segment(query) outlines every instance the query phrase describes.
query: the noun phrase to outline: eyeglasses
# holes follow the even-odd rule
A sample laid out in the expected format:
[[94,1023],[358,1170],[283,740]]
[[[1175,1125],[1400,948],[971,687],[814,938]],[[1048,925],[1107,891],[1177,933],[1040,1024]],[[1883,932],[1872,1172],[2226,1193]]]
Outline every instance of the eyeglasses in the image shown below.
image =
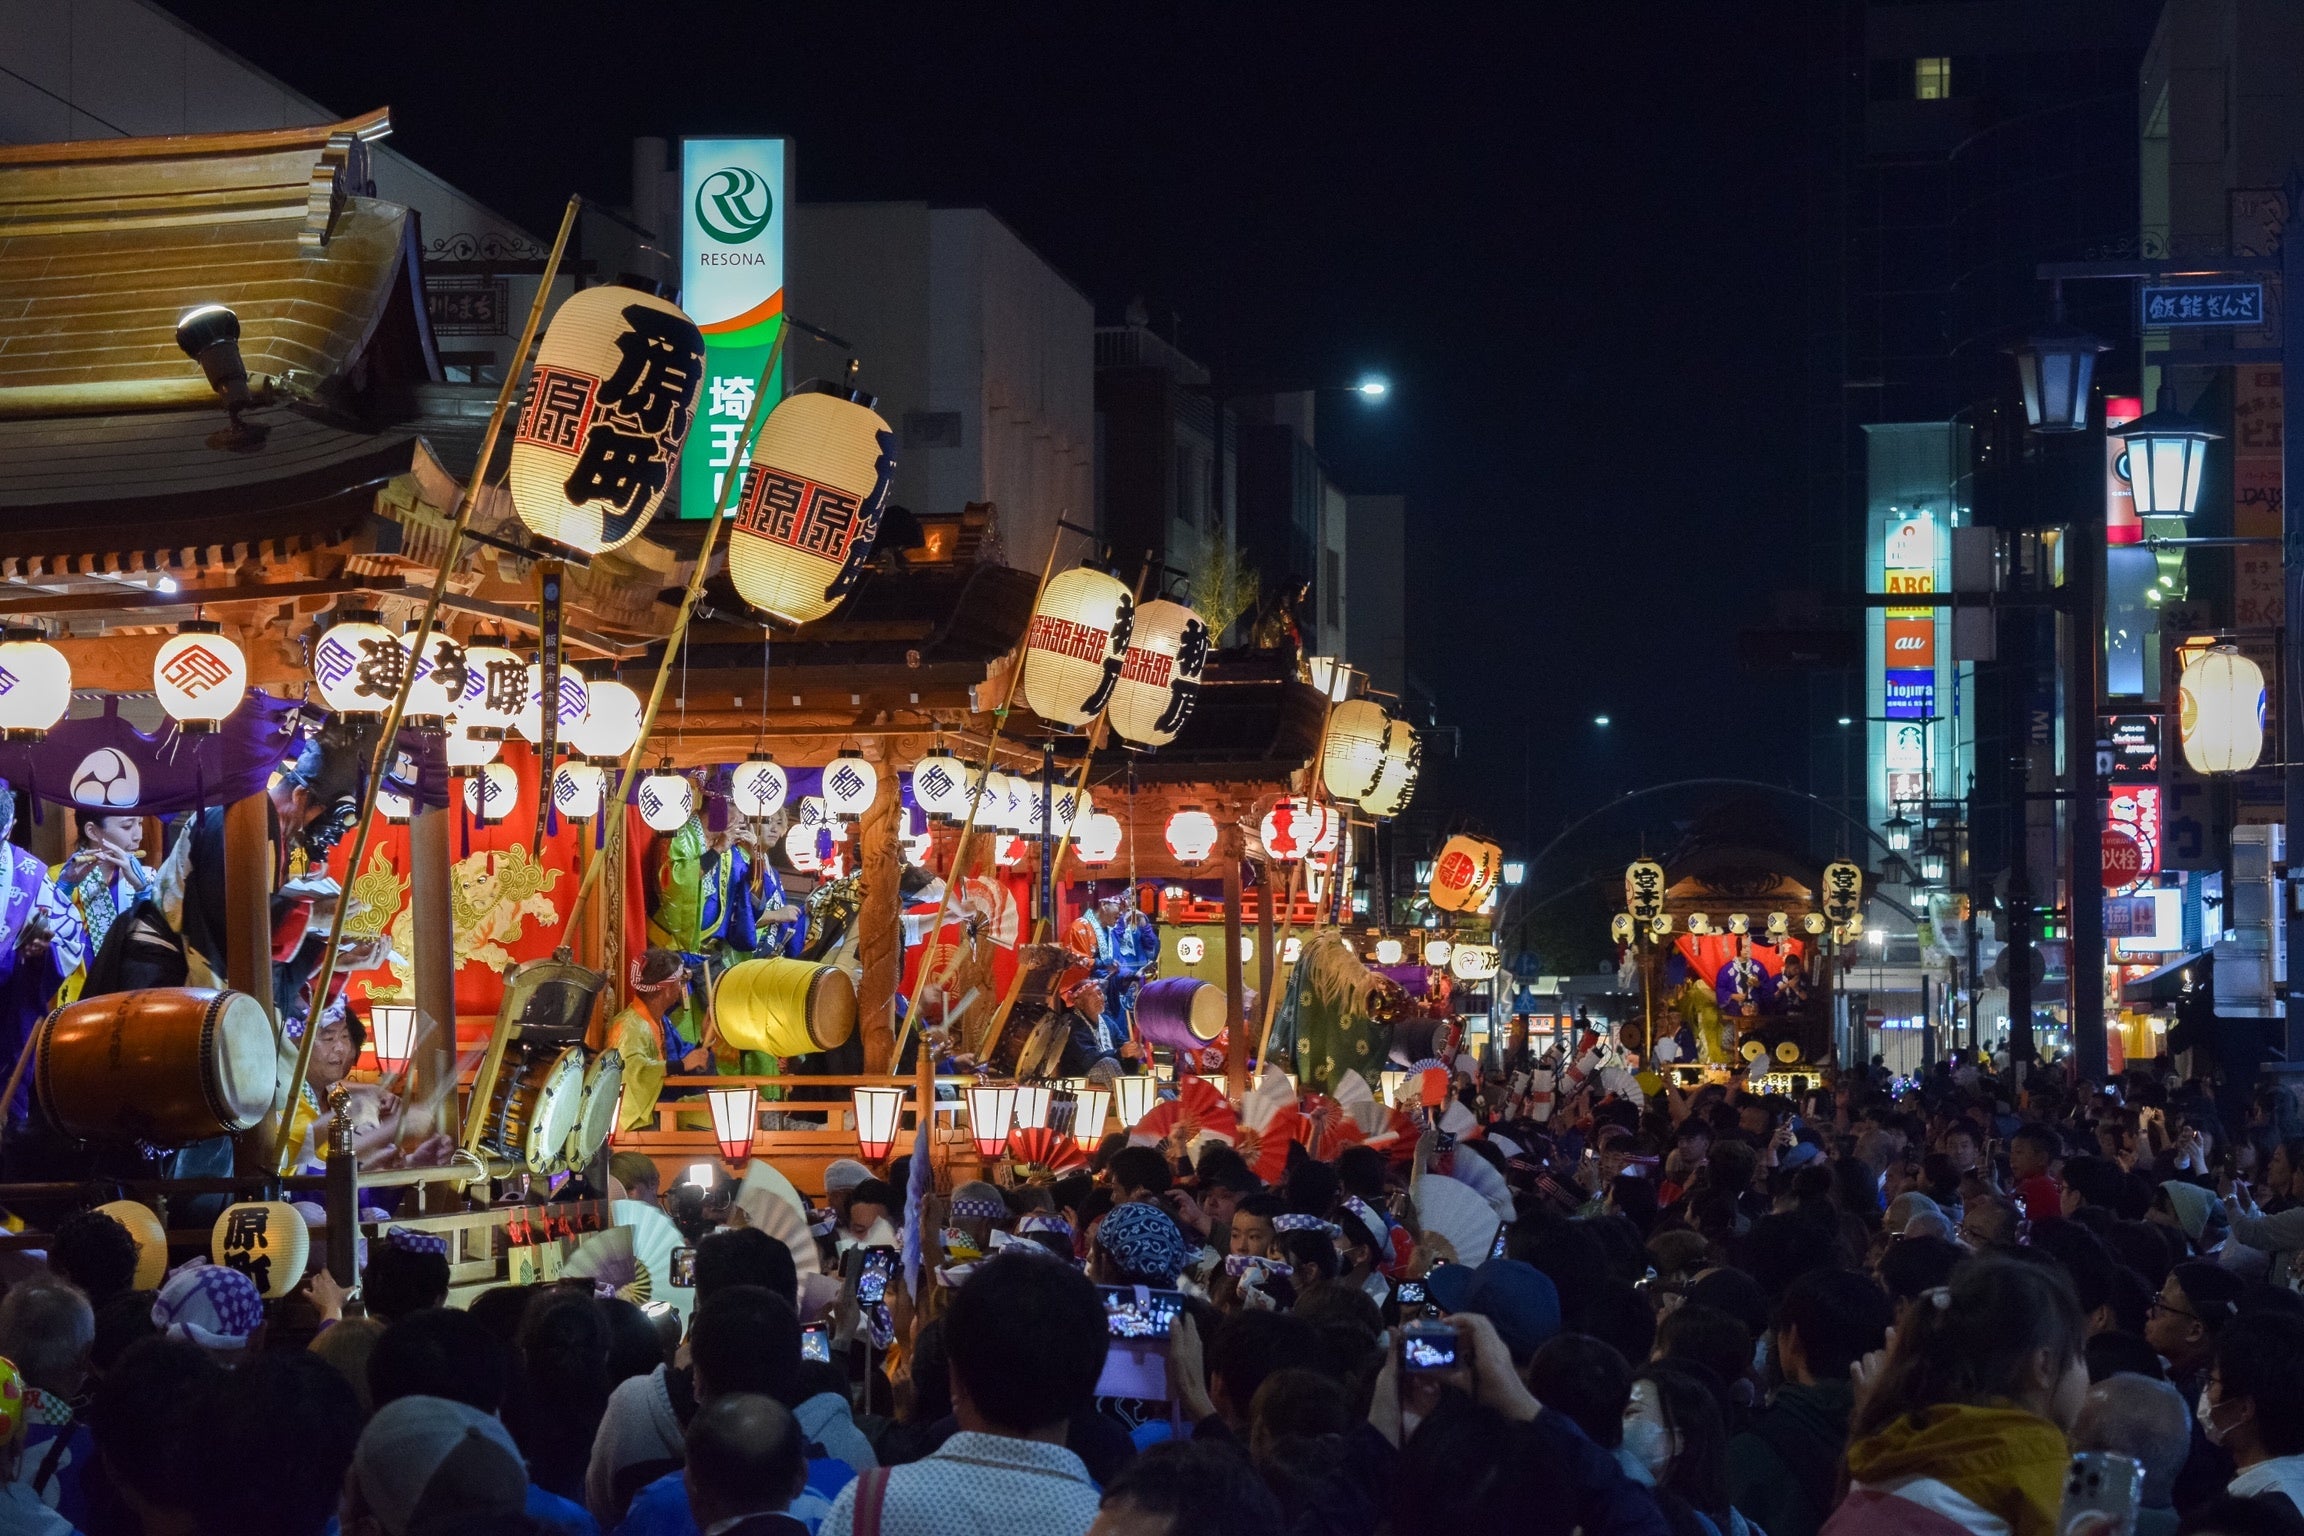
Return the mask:
[[2186,1317],[2195,1320],[2202,1320],[2199,1313],[2167,1303],[2162,1297],[2155,1295],[2149,1303],[2148,1313],[2162,1313]]

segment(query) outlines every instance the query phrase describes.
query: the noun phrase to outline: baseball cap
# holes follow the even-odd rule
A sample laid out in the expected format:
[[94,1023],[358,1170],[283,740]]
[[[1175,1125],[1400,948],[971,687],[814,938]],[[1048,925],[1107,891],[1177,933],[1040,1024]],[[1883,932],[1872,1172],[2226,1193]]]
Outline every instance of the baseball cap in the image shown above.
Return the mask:
[[1524,1261],[1491,1258],[1474,1270],[1460,1310],[1486,1316],[1516,1362],[1525,1362],[1544,1344],[1561,1331],[1562,1319],[1557,1289],[1549,1276]]
[[517,1514],[524,1509],[527,1490],[526,1466],[508,1433],[495,1417],[447,1398],[412,1396],[395,1400],[374,1414],[358,1441],[352,1468],[361,1498],[389,1536],[403,1536],[419,1523],[454,1514]]
[[1453,1263],[1443,1263],[1432,1268],[1425,1277],[1426,1294],[1430,1303],[1449,1313],[1466,1310],[1465,1302],[1475,1271],[1469,1266]]

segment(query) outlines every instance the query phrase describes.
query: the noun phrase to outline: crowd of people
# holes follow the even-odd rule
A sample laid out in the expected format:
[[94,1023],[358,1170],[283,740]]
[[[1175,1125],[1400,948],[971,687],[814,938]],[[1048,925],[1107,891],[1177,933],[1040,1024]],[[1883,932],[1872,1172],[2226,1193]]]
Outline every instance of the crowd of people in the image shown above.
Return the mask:
[[[1271,1183],[1223,1141],[1146,1146],[1111,1137],[1082,1172],[1013,1188],[975,1181],[909,1209],[907,1168],[834,1164],[814,1237],[835,1295],[728,1198],[680,1186],[663,1198],[695,1239],[689,1316],[568,1281],[489,1289],[452,1308],[444,1245],[424,1232],[386,1228],[350,1295],[321,1273],[290,1300],[266,1304],[240,1272],[195,1262],[140,1290],[138,1239],[101,1210],[75,1212],[0,1298],[0,1536],[455,1536],[460,1533],[662,1536],[829,1536],[1583,1532],[1590,1536],[2047,1536],[2060,1530],[2075,1451],[2142,1468],[2131,1515],[2084,1530],[2304,1534],[2304,1125],[2289,1094],[2269,1089],[2220,1114],[2206,1086],[2137,1070],[2103,1085],[1948,1065],[1912,1085],[1859,1076],[1794,1100],[1724,1084],[1627,1101],[1590,1084],[1538,1122],[1485,1116],[1487,1084],[1457,1081],[1476,1133],[1425,1136],[1412,1158],[1361,1145],[1321,1162],[1297,1147]],[[1463,1253],[1418,1221],[1418,1180],[1470,1167],[1501,1177],[1510,1212],[1488,1253]],[[653,1170],[618,1158],[630,1194],[653,1197]],[[859,1281],[887,1257],[885,1298]]]

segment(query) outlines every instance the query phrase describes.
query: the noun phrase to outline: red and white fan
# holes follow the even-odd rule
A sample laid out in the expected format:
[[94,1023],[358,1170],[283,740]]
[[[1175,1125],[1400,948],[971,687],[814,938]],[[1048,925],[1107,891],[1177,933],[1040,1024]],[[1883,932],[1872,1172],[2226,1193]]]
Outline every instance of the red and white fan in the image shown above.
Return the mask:
[[1236,1147],[1252,1171],[1267,1184],[1276,1184],[1285,1172],[1288,1143],[1301,1138],[1304,1117],[1295,1100],[1295,1090],[1284,1073],[1277,1067],[1268,1067],[1246,1096],[1240,1113]]
[[1049,1182],[1087,1164],[1088,1156],[1079,1147],[1076,1137],[1068,1131],[1049,1126],[1012,1131],[1007,1150],[1018,1182]]
[[1227,1142],[1237,1142],[1240,1117],[1219,1089],[1204,1078],[1179,1077],[1177,1097],[1157,1103],[1130,1131],[1131,1145],[1157,1146],[1180,1134],[1187,1146],[1204,1136]]
[[1300,1102],[1299,1137],[1312,1157],[1322,1161],[1333,1161],[1344,1149],[1364,1142],[1366,1134],[1356,1114],[1343,1101],[1351,1096],[1351,1088],[1357,1084],[1360,1096],[1369,1096],[1365,1082],[1356,1073],[1346,1072],[1339,1083],[1337,1098],[1315,1092],[1304,1094]]
[[670,1304],[685,1323],[693,1308],[694,1290],[671,1285],[672,1254],[685,1242],[676,1224],[655,1205],[633,1199],[610,1202],[611,1216],[616,1225],[582,1238],[561,1269],[562,1278],[591,1280],[596,1288],[642,1305],[658,1302]]

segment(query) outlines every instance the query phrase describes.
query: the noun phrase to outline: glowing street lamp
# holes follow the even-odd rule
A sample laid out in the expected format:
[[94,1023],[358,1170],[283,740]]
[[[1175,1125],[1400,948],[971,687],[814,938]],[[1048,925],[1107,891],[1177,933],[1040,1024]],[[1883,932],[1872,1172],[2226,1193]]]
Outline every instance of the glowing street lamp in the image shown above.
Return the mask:
[[1371,374],[1362,378],[1354,387],[1356,393],[1369,402],[1379,402],[1388,397],[1391,386],[1387,379],[1379,375]]
[[2156,410],[2108,433],[2125,441],[2136,515],[2190,517],[2197,507],[2209,444],[2221,436],[2173,408],[2173,392],[2163,385]]

